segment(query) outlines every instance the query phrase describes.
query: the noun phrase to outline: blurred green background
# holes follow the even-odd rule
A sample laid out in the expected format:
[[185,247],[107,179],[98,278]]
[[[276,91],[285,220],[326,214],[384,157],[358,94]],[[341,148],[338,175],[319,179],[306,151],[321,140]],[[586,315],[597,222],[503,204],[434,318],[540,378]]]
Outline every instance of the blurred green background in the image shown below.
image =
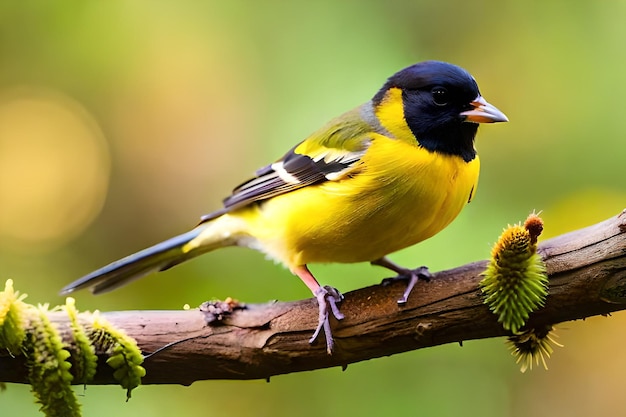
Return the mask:
[[[601,221],[626,207],[624,98],[626,94],[626,2],[508,1],[320,1],[316,2],[248,1],[65,1],[5,1],[0,3],[0,282],[13,277],[16,288],[29,294],[28,302],[63,302],[56,292],[68,282],[104,264],[194,226],[200,215],[218,208],[222,197],[259,167],[275,159],[330,118],[369,99],[392,73],[419,60],[441,59],[463,66],[475,76],[485,97],[509,116],[511,123],[481,128],[477,144],[482,162],[481,182],[476,198],[451,226],[431,240],[392,256],[406,266],[428,264],[434,271],[485,258],[504,225],[523,220],[531,210],[543,210],[547,237]],[[345,373],[338,368],[272,378],[271,382],[206,381],[187,386],[141,386],[127,404],[120,387],[77,387],[85,416],[136,416],[211,415],[298,416],[355,415],[574,416],[605,415],[623,407],[623,387],[626,382],[625,314],[558,325],[560,343],[546,371],[540,368],[522,375],[501,340],[481,340],[427,349],[351,365]],[[309,298],[309,290],[287,271],[249,250],[225,249],[98,298],[86,292],[75,294],[80,309],[175,309],[216,297],[232,296],[247,302]],[[320,281],[346,291],[380,281],[386,272],[366,265],[312,266]],[[11,385],[0,396],[2,415],[40,416],[27,386]]]

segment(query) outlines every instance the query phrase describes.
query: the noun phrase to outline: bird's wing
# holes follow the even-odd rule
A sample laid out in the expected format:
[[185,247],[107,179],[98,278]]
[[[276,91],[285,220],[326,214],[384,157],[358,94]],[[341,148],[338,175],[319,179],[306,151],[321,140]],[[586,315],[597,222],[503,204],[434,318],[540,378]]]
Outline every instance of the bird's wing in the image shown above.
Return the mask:
[[337,181],[354,172],[357,168],[370,143],[370,136],[371,130],[363,120],[351,118],[349,113],[332,122],[292,149],[279,160],[258,170],[254,177],[235,188],[230,196],[224,200],[224,209],[202,216],[202,222],[210,220],[230,211],[247,205],[253,202],[263,200],[296,190],[303,187],[327,181]]

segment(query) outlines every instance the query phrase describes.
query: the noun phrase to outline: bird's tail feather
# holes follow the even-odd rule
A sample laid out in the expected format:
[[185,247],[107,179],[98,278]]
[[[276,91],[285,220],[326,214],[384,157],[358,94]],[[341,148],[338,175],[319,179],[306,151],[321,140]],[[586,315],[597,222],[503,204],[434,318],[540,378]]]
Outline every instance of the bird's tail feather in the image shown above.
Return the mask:
[[[88,288],[95,294],[108,292],[151,273],[165,270],[175,265],[219,247],[231,245],[233,242],[221,238],[214,233],[204,233],[213,226],[212,222],[205,223],[186,233],[177,236],[114,262],[87,275],[73,282],[62,289],[60,294],[68,294],[79,289]],[[202,242],[193,241],[200,236]],[[207,234],[213,238],[207,238]]]

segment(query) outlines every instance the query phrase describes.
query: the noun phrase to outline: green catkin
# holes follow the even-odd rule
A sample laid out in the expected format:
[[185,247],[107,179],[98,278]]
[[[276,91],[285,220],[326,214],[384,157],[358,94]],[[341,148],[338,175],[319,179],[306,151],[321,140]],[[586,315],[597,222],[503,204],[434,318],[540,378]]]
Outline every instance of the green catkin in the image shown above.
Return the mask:
[[494,246],[489,265],[480,284],[481,289],[485,297],[485,302],[493,313],[498,316],[498,320],[506,330],[516,333],[526,324],[530,314],[544,305],[548,292],[548,282],[545,265],[540,256],[536,253],[537,245],[537,233],[541,232],[543,226],[540,218],[533,214],[527,220],[525,226],[517,225],[511,226],[504,230],[498,241]]
[[72,332],[74,347],[72,357],[74,364],[74,373],[77,382],[86,384],[92,380],[95,375],[97,367],[97,356],[93,345],[89,339],[83,325],[79,324],[78,312],[75,306],[75,300],[71,297],[66,297],[66,303],[62,308],[67,313],[70,323],[70,327]]
[[[67,314],[72,337],[69,342],[71,349],[67,348],[56,327],[48,317],[49,312],[60,308],[49,309],[47,305],[34,306],[23,302],[26,295],[21,295],[13,289],[13,280],[7,280],[4,291],[0,291],[0,349],[5,349],[14,356],[25,355],[28,371],[28,378],[36,401],[41,404],[40,410],[48,417],[80,417],[80,406],[71,387],[72,382],[87,383],[92,380],[96,373],[98,358],[95,352],[103,352],[109,356],[107,362],[114,370],[113,375],[123,388],[127,390],[127,401],[132,390],[140,384],[146,370],[141,365],[144,359],[135,341],[103,319],[96,310],[95,314],[83,313],[79,316],[74,299],[69,296],[62,308]],[[0,390],[5,389],[4,385],[0,383]],[[72,363],[75,377],[71,374]]]
[[37,308],[31,308],[30,321],[30,330],[24,348],[27,356],[28,374],[29,381],[37,402],[43,405],[40,410],[48,417],[80,417],[80,406],[71,387],[73,377],[69,370],[71,365],[67,360],[70,356],[69,351],[64,349],[63,343],[58,331],[48,318],[48,308],[46,304]]
[[554,340],[553,325],[542,325],[532,328],[525,328],[529,315],[544,305],[548,294],[548,279],[545,265],[537,252],[537,239],[543,229],[543,222],[539,216],[533,213],[527,219],[524,225],[509,226],[502,234],[493,248],[489,265],[480,284],[481,289],[485,297],[484,301],[498,318],[503,327],[513,333],[507,341],[522,373],[540,363],[547,369],[546,361],[553,351],[553,346],[562,346]]
[[9,279],[5,282],[5,290],[0,292],[0,349],[6,349],[10,354],[15,356],[20,353],[26,334],[25,330],[26,326],[26,318],[28,305],[22,301],[27,295],[20,295],[13,287],[13,281]]
[[131,394],[132,390],[141,384],[141,378],[147,373],[141,365],[144,359],[134,339],[130,338],[122,331],[115,328],[107,321],[100,316],[98,311],[95,311],[93,316],[92,329],[89,338],[96,343],[97,348],[106,352],[109,356],[106,363],[114,369],[113,376],[127,392],[127,400],[131,398]]
[[523,374],[528,369],[532,370],[533,364],[537,365],[541,362],[545,370],[548,369],[546,361],[552,355],[554,345],[560,347],[564,346],[554,340],[557,336],[553,331],[553,325],[546,325],[531,329],[527,329],[520,333],[509,337],[507,341],[511,350],[511,354],[516,357],[516,361],[520,366],[520,370]]

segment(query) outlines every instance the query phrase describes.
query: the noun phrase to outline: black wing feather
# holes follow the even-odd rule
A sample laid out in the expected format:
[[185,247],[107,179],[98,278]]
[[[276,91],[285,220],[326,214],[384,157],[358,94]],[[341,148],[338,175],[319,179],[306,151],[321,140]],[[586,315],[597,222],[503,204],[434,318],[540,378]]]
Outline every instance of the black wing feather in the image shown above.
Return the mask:
[[260,201],[298,189],[303,187],[330,180],[335,176],[357,164],[365,150],[365,145],[362,151],[349,153],[342,158],[326,161],[323,155],[319,158],[314,159],[307,155],[296,153],[293,147],[281,160],[274,164],[267,165],[256,172],[255,177],[243,183],[234,189],[232,195],[223,200],[224,208],[220,210],[202,217],[202,222],[216,218],[227,212],[243,207],[255,201]]

